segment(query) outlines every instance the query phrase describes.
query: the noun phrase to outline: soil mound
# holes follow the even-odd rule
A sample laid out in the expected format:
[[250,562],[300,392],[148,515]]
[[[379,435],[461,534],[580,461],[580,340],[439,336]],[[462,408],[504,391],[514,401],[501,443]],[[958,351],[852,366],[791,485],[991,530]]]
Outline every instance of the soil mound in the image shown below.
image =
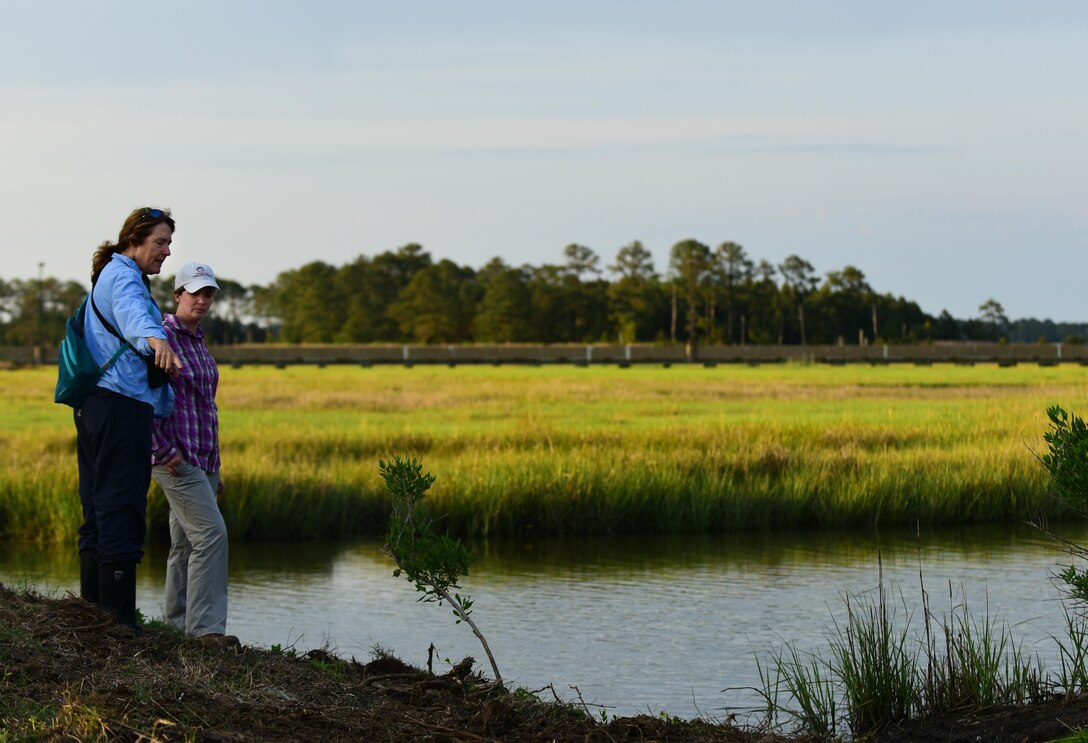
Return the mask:
[[366,663],[338,658],[322,650],[300,652],[201,644],[166,628],[148,627],[142,637],[114,624],[100,609],[72,595],[56,600],[0,586],[0,726],[9,740],[248,741],[529,741],[572,743],[635,741],[769,743],[786,739],[725,725],[641,716],[600,722],[573,705],[543,701],[528,693],[500,690],[473,669],[474,661],[468,657],[444,675],[434,675],[385,655]]
[[[526,692],[501,690],[473,669],[474,661],[468,657],[442,676],[412,667],[389,655],[363,663],[339,658],[319,649],[301,652],[201,644],[171,630],[152,625],[141,638],[114,624],[104,612],[72,595],[57,600],[0,586],[0,740],[73,741],[77,740],[165,741],[514,741],[570,743],[658,742],[663,743],[807,743],[811,739],[699,720],[639,716],[602,722],[575,705],[540,699]],[[896,727],[867,739],[873,743],[1031,743],[1054,740],[1088,725],[1088,695],[1022,707],[969,711]]]

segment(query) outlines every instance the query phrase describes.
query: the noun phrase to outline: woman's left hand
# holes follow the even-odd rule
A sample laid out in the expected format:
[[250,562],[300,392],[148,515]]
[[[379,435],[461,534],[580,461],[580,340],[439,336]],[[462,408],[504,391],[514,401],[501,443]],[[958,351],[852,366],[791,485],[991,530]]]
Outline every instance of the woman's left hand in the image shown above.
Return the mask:
[[184,461],[180,452],[169,460],[160,464],[169,472],[169,474],[176,477],[178,473],[176,468]]

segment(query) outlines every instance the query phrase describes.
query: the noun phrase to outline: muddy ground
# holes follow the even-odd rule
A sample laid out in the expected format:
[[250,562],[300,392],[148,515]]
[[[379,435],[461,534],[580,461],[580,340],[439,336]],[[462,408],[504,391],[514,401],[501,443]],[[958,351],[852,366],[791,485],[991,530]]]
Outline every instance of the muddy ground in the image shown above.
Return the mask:
[[[0,586],[0,740],[251,741],[516,741],[579,743],[631,741],[761,743],[800,743],[809,740],[721,722],[688,721],[642,716],[601,721],[580,707],[496,689],[467,660],[444,675],[433,675],[387,656],[364,662],[330,656],[322,650],[277,652],[249,647],[206,646],[165,629],[150,627],[141,638],[114,624],[100,610],[73,596],[53,600]],[[885,732],[874,740],[886,743],[906,741],[1024,743],[1051,740],[1088,724],[1088,698],[1011,709],[969,712]]]

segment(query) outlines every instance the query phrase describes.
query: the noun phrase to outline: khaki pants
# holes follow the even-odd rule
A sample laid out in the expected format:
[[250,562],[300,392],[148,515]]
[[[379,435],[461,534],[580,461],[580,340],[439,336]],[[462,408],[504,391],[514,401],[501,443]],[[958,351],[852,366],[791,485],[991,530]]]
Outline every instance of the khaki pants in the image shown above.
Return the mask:
[[227,577],[228,543],[226,526],[216,500],[219,477],[218,472],[208,472],[194,465],[183,463],[177,467],[177,475],[171,475],[163,466],[153,466],[152,474],[163,490],[170,507],[169,521],[171,542],[167,563],[164,615],[167,622],[194,638],[211,633],[225,633],[227,610]]

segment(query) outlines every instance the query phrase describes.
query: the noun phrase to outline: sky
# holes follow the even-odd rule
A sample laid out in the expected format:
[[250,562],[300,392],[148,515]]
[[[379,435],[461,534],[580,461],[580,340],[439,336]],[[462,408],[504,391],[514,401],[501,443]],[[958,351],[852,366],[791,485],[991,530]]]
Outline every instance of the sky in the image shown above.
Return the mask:
[[0,279],[87,279],[96,245],[114,239],[128,211],[146,205],[171,208],[178,226],[166,276],[191,259],[209,263],[221,277],[262,286],[313,260],[339,266],[415,242],[434,257],[478,269],[497,256],[510,265],[562,263],[566,244],[585,244],[610,265],[619,249],[638,239],[653,253],[657,272],[667,274],[670,246],[691,237],[713,248],[726,241],[740,242],[752,259],[777,264],[793,253],[810,262],[820,276],[853,264],[875,290],[914,300],[928,313],[978,318],[980,304],[995,298],[1010,317],[1088,322],[1088,3],[1079,0],[819,0],[550,1],[546,3],[190,0],[184,3],[0,0]]

